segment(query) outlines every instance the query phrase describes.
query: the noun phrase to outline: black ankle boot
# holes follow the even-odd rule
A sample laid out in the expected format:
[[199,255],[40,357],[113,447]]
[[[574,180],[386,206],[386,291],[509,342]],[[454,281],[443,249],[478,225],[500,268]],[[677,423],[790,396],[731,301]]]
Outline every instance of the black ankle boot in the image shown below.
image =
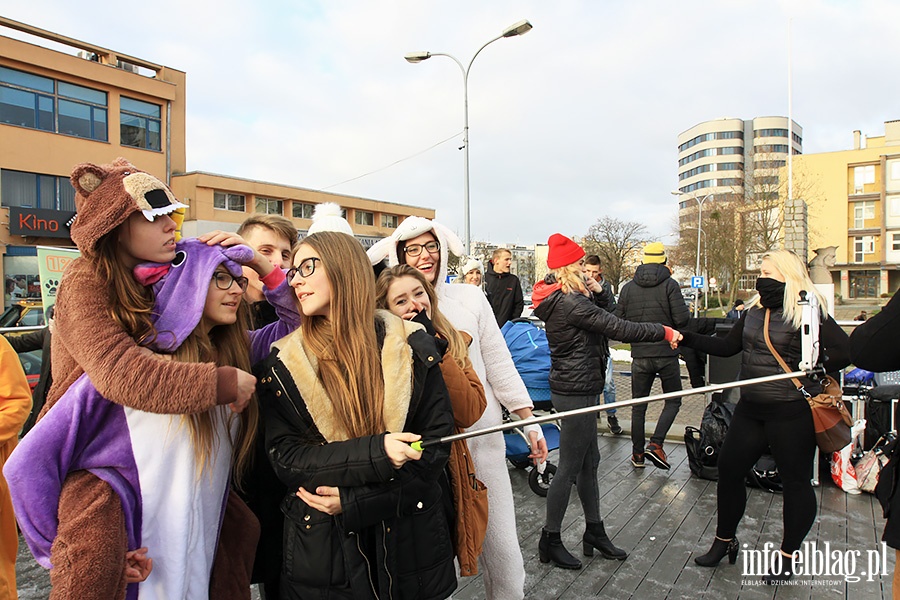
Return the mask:
[[793,575],[791,558],[782,555],[782,567],[780,573],[772,573],[765,575],[762,579],[763,582],[768,585],[776,585],[784,583],[791,579]]
[[545,529],[542,529],[542,534],[539,543],[539,558],[542,563],[548,563],[552,561],[556,566],[566,569],[580,569],[582,566],[581,562],[569,553],[561,542],[560,532],[549,532]]
[[583,536],[583,551],[585,556],[593,556],[593,551],[595,547],[605,559],[625,560],[628,555],[625,551],[613,545],[605,531],[604,525],[601,521],[600,523],[587,523],[585,532]]
[[705,554],[701,556],[695,557],[695,563],[701,566],[708,567],[715,567],[727,554],[730,564],[735,564],[737,557],[739,547],[739,543],[736,537],[729,541],[724,541],[716,537],[709,551]]

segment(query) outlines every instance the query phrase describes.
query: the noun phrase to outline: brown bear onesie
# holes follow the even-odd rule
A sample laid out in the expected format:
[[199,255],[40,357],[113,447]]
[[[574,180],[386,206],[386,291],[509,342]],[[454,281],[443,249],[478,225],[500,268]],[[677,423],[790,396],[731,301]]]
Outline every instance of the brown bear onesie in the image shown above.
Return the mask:
[[[110,165],[81,164],[74,168],[71,179],[76,192],[77,215],[70,232],[82,255],[65,269],[56,302],[56,330],[51,343],[53,381],[42,416],[82,373],[87,372],[98,391],[109,400],[139,410],[157,413],[186,414],[199,412],[236,400],[237,369],[208,363],[187,363],[165,360],[137,344],[111,317],[106,281],[99,273],[95,262],[98,242],[138,210],[155,215],[170,214],[178,203],[166,185],[120,158]],[[128,551],[121,501],[109,485],[89,472],[77,470],[66,478],[60,497],[58,534],[51,549],[51,600],[125,600],[124,554]],[[259,533],[259,522],[235,493],[231,493],[226,507],[210,587],[210,598],[217,600],[250,599],[250,576]],[[148,556],[152,559],[154,549],[149,547]]]

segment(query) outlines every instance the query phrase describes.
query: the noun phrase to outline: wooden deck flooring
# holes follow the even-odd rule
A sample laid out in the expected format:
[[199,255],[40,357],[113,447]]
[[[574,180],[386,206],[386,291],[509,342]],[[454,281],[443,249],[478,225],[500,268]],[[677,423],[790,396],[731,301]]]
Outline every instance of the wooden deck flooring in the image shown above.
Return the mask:
[[[626,437],[600,436],[601,460],[599,471],[602,515],[615,544],[631,553],[626,561],[609,561],[597,555],[590,559],[581,555],[582,511],[574,490],[563,526],[563,539],[568,549],[585,563],[580,571],[568,571],[539,563],[537,546],[544,517],[545,501],[529,490],[525,471],[510,470],[516,500],[519,538],[526,565],[526,597],[533,599],[576,599],[593,597],[647,600],[689,598],[809,599],[814,598],[891,599],[891,576],[862,577],[862,581],[846,583],[842,577],[794,577],[798,584],[774,588],[759,585],[759,577],[742,577],[742,555],[734,566],[724,561],[716,570],[695,566],[693,557],[706,551],[714,536],[716,507],[715,483],[691,477],[683,444],[666,444],[673,470],[665,472],[648,465],[643,471],[630,465],[630,440]],[[882,550],[880,538],[884,523],[877,500],[871,495],[848,495],[825,480],[817,490],[819,514],[807,541],[816,542],[820,550],[829,541],[832,551],[860,550],[855,573],[866,571],[867,550]],[[782,530],[782,496],[750,488],[747,509],[737,537],[749,549],[761,549],[767,541],[778,547]],[[484,591],[480,576],[461,580],[459,589],[453,596],[456,600],[484,598]],[[887,548],[888,574],[893,572],[894,550]]]
[[[563,539],[567,547],[585,563],[580,571],[568,571],[539,563],[537,545],[544,518],[545,500],[532,493],[527,483],[527,472],[509,468],[516,500],[519,538],[526,566],[526,597],[532,600],[598,598],[652,600],[691,598],[740,599],[891,599],[890,576],[847,583],[840,577],[796,577],[797,584],[776,589],[758,585],[759,577],[741,577],[742,556],[734,566],[725,562],[714,570],[695,566],[692,557],[706,551],[715,533],[715,483],[691,477],[683,445],[666,444],[673,470],[665,472],[648,465],[644,470],[633,469],[630,463],[630,441],[627,436],[612,437],[605,434],[599,438],[602,459],[599,470],[602,513],[608,530],[615,543],[630,553],[629,559],[619,562],[581,556],[582,512],[574,492],[564,522]],[[822,547],[826,541],[837,551],[859,550],[862,554],[854,572],[865,571],[867,551],[881,549],[880,538],[884,523],[877,501],[869,494],[849,496],[825,480],[817,490],[819,515],[807,540]],[[782,532],[781,496],[754,489],[749,491],[747,510],[738,532],[739,540],[750,549],[760,549],[769,541],[777,548]],[[20,547],[17,565],[20,600],[47,599],[49,590],[47,573],[36,564],[26,548]],[[461,580],[454,600],[471,600],[485,598],[481,576]],[[894,552],[888,548],[888,573],[893,572]]]

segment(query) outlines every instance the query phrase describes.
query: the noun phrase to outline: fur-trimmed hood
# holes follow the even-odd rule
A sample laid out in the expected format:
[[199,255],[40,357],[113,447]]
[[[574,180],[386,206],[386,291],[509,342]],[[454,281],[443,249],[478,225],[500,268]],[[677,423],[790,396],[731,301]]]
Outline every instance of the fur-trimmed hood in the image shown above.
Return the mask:
[[[381,352],[385,394],[384,407],[384,418],[387,432],[402,432],[407,418],[412,391],[413,353],[406,339],[415,331],[424,329],[420,324],[403,320],[385,310],[376,310],[376,320],[384,324],[385,334]],[[278,357],[290,373],[316,427],[327,442],[345,441],[351,438],[335,420],[333,406],[318,376],[317,358],[307,354],[302,343],[303,338],[302,329],[298,329],[272,345],[279,350]]]
[[399,242],[409,240],[431,230],[440,244],[440,268],[434,286],[436,290],[440,290],[445,284],[448,272],[448,260],[450,252],[456,256],[464,256],[465,249],[459,237],[449,229],[438,222],[416,216],[410,216],[405,219],[390,236],[379,241],[368,249],[367,253],[373,266],[378,264],[387,258],[389,267],[398,265],[397,249]]

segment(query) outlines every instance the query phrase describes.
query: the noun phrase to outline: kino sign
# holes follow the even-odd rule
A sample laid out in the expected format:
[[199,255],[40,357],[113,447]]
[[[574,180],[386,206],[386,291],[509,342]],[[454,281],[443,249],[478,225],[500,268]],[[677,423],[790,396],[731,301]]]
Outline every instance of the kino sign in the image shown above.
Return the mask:
[[9,230],[11,235],[42,237],[70,238],[69,228],[66,224],[73,216],[74,212],[40,209],[33,209],[18,207],[9,207]]

